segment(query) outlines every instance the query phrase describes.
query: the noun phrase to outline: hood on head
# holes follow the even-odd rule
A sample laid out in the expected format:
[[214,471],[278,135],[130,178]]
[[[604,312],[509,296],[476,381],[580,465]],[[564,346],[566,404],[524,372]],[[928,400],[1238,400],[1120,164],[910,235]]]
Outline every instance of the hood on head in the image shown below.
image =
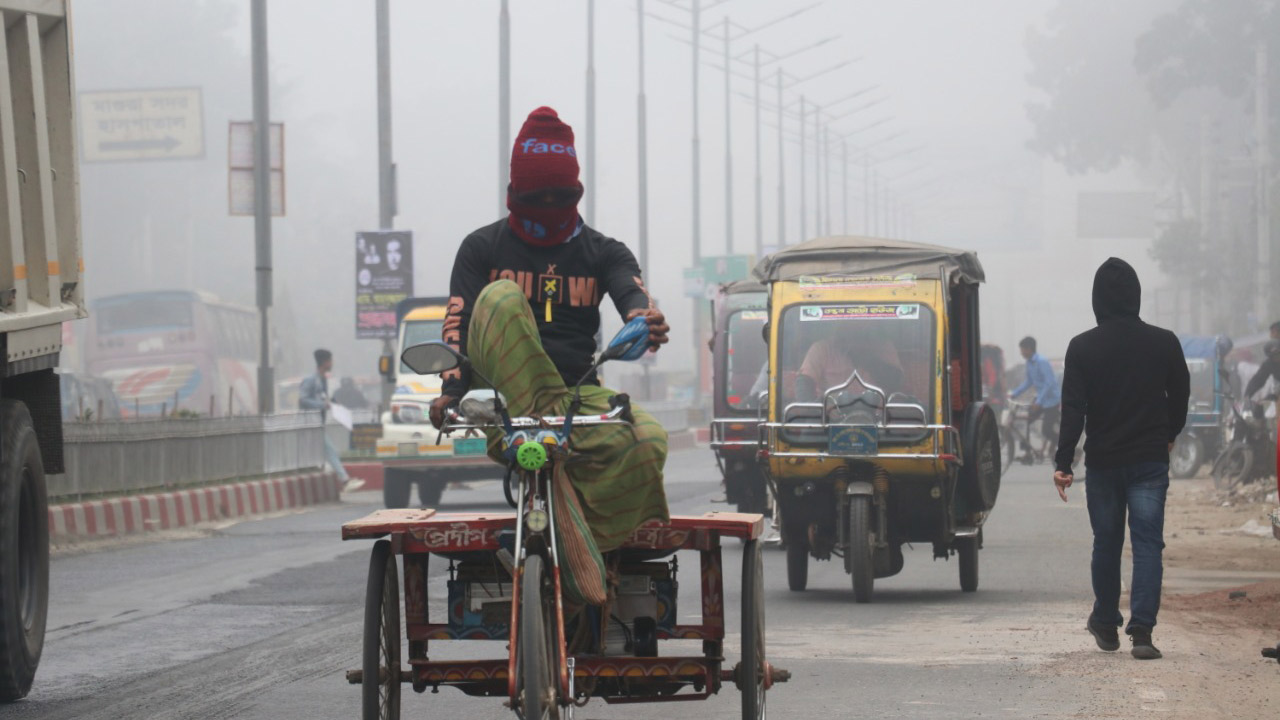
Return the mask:
[[1096,319],[1099,324],[1109,319],[1128,317],[1136,318],[1139,314],[1141,298],[1141,286],[1135,270],[1126,262],[1112,256],[1104,262],[1095,273],[1092,295],[1092,304]]

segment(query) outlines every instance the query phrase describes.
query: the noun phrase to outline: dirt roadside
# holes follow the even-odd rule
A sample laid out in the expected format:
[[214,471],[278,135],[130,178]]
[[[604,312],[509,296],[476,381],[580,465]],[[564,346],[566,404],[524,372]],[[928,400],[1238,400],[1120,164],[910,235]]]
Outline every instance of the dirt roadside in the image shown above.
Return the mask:
[[1120,653],[1105,653],[1091,648],[1061,655],[1047,671],[1081,678],[1098,689],[1082,717],[1129,718],[1153,712],[1169,718],[1272,718],[1280,716],[1280,663],[1262,659],[1260,649],[1280,644],[1280,542],[1271,536],[1268,514],[1275,504],[1261,485],[1255,492],[1232,496],[1217,493],[1208,478],[1173,482],[1166,506],[1165,592],[1155,639],[1165,656],[1163,660],[1143,662],[1130,658],[1125,636]]

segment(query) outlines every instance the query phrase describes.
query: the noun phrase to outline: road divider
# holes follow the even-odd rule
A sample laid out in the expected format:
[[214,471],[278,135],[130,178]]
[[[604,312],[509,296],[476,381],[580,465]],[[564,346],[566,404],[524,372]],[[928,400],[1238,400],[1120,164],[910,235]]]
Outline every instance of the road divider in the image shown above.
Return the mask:
[[49,529],[52,542],[98,539],[189,527],[204,523],[238,519],[337,501],[341,488],[335,473],[317,471],[220,485],[192,488],[173,491],[53,505],[49,509]]

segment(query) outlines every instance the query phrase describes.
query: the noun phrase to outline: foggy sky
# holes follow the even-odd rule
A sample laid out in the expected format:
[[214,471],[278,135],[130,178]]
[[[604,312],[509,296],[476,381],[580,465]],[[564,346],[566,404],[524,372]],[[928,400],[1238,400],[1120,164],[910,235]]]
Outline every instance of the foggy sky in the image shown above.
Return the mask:
[[[917,206],[913,238],[978,250],[989,266],[983,338],[1011,349],[1022,334],[1041,333],[1043,348],[1059,355],[1071,335],[1091,325],[1086,282],[1063,295],[1054,328],[1005,306],[1028,286],[1013,283],[1044,265],[1041,185],[1045,162],[1028,151],[1026,28],[1042,21],[1051,0],[900,0],[893,2],[827,0],[823,6],[738,43],[735,54],[755,43],[782,53],[838,32],[842,39],[783,64],[800,76],[848,58],[862,60],[785,94],[821,103],[876,83],[887,102],[832,126],[847,131],[887,116],[892,120],[854,141],[874,140],[904,130],[905,136],[881,147],[881,155],[922,145],[910,155],[882,166],[889,177],[908,172],[901,186],[923,185],[903,195]],[[354,0],[271,0],[269,10],[274,120],[285,122],[289,216],[275,221],[277,290],[287,295],[301,349],[325,344],[338,352],[338,374],[372,374],[378,343],[353,341],[353,233],[377,225],[374,3]],[[393,143],[399,178],[398,227],[415,231],[417,294],[445,294],[453,254],[466,233],[499,218],[500,161],[497,143],[498,1],[423,2],[392,0]],[[134,53],[140,61],[109,77],[95,71],[95,57],[77,48],[78,90],[221,85],[241,88],[242,96],[205,107],[206,157],[188,164],[210,178],[208,195],[190,201],[209,205],[226,264],[210,275],[193,252],[185,268],[140,271],[119,260],[131,238],[103,237],[91,226],[96,216],[86,212],[90,297],[140,284],[168,288],[192,282],[242,302],[252,303],[252,220],[225,216],[226,122],[249,118],[248,0],[227,0],[236,12],[228,37],[245,61],[231,73],[177,47],[158,63],[130,17],[109,12],[113,0],[77,0],[77,39],[94,35],[93,52]],[[688,365],[692,340],[679,271],[690,262],[691,188],[690,47],[671,36],[689,34],[653,19],[647,23],[651,269],[648,283],[673,319],[673,343],[659,356],[662,368]],[[594,226],[636,249],[636,13],[632,2],[597,0],[597,186]],[[585,161],[586,1],[512,0],[512,137],[529,111],[540,105],[554,106],[577,133],[579,156]],[[738,96],[731,103],[735,207],[733,248],[724,244],[724,75],[704,63],[700,72],[703,254],[754,252],[754,131],[752,105]],[[752,26],[809,3],[804,0],[731,0],[703,14],[708,27],[725,17]],[[776,243],[777,135],[766,125],[762,140],[765,244]],[[117,183],[140,171],[137,162],[87,167],[83,174],[86,205],[100,183]],[[799,241],[797,144],[787,142],[788,242]],[[862,232],[863,193],[861,168],[850,168],[849,231]],[[839,164],[832,164],[832,231],[843,232]],[[683,23],[689,14],[655,0],[647,0],[649,11]],[[720,41],[707,35],[707,61],[719,64]],[[159,183],[171,169],[152,163],[142,169]],[[1137,242],[1123,255],[1140,266],[1146,248]],[[610,304],[604,304],[607,331],[618,325]],[[734,79],[734,92],[753,92],[750,81]],[[768,73],[764,96],[771,104],[776,93]],[[1109,248],[1090,248],[1088,263]]]

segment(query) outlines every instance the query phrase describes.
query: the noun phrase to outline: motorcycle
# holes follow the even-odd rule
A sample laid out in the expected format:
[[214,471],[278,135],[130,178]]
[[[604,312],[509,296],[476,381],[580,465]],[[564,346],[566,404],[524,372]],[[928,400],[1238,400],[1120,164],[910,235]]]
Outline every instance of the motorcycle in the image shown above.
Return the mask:
[[[1269,461],[1276,449],[1276,439],[1272,433],[1272,427],[1265,415],[1265,403],[1255,403],[1248,413],[1242,411],[1241,404],[1232,395],[1222,394],[1229,402],[1232,414],[1230,429],[1230,441],[1214,462],[1211,474],[1216,488],[1223,491],[1231,490],[1242,484],[1270,477],[1273,471]],[[1276,395],[1270,395],[1265,400],[1275,401]]]

